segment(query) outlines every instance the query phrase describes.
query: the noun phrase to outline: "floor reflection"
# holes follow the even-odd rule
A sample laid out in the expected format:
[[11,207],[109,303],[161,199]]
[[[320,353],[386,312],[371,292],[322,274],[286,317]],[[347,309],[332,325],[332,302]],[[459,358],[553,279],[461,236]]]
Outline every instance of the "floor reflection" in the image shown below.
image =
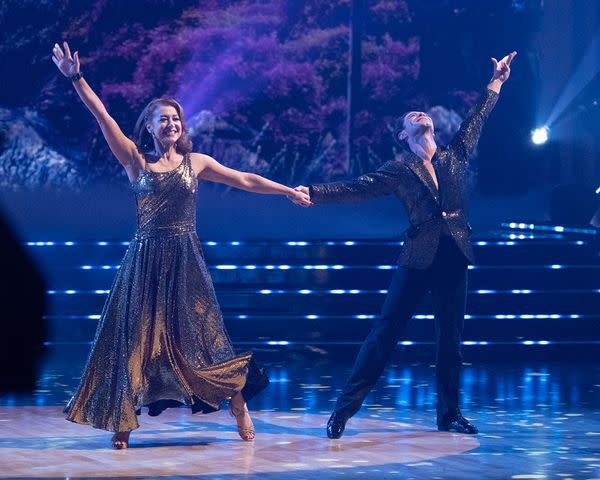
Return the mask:
[[19,476],[35,465],[29,476],[94,476],[129,477],[135,474],[151,476],[203,476],[207,478],[255,478],[291,479],[302,478],[388,478],[600,478],[600,367],[597,363],[566,361],[511,361],[509,354],[497,361],[465,363],[462,384],[462,412],[477,424],[482,433],[474,438],[435,432],[435,393],[434,366],[428,361],[407,360],[398,352],[358,415],[348,423],[347,434],[337,442],[324,437],[324,425],[352,364],[353,356],[324,350],[282,348],[256,351],[257,357],[270,373],[271,386],[251,404],[259,437],[252,446],[238,440],[232,420],[223,412],[205,416],[192,415],[185,409],[173,409],[154,419],[144,415],[140,418],[142,428],[132,435],[132,450],[123,453],[109,450],[109,434],[63,421],[60,409],[74,390],[87,355],[87,346],[54,346],[47,357],[35,392],[30,395],[5,395],[0,397],[0,464],[10,466],[10,475]]

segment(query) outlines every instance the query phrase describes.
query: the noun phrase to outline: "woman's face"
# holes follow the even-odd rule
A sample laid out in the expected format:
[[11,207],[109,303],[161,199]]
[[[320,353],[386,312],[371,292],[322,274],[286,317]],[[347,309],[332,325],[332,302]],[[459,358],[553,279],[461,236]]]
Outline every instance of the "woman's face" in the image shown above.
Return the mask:
[[151,135],[165,147],[174,145],[181,136],[182,132],[182,126],[181,119],[177,111],[173,106],[159,105],[154,111],[148,125],[147,123],[147,128]]

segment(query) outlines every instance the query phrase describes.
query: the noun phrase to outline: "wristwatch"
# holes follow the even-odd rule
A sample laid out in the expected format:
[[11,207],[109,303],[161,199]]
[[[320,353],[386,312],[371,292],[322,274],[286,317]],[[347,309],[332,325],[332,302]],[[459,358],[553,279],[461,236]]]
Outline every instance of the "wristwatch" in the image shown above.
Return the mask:
[[83,76],[81,72],[77,72],[77,73],[71,76],[70,79],[72,82],[79,81]]

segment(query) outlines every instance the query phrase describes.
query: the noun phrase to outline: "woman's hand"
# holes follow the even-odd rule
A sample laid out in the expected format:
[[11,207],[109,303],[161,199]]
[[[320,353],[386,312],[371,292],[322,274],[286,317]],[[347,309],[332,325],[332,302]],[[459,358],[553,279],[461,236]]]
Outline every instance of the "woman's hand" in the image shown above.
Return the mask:
[[493,76],[491,82],[496,80],[503,83],[509,78],[510,74],[510,65],[512,61],[518,52],[514,51],[504,57],[499,61],[493,57],[491,59],[494,67]]
[[56,66],[65,77],[69,78],[80,72],[80,63],[77,50],[72,57],[67,41],[63,43],[64,48],[64,52],[57,43],[54,45],[52,59]]
[[310,199],[308,188],[300,186],[290,192],[287,196],[291,201],[297,205],[304,207],[314,206]]

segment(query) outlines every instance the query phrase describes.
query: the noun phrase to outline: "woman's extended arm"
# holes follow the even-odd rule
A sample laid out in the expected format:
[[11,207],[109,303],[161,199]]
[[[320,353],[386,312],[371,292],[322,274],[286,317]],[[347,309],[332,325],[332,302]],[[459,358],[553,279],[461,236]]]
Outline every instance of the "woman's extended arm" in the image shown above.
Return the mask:
[[302,206],[311,206],[310,200],[306,194],[293,189],[255,174],[235,170],[224,166],[208,155],[192,154],[201,166],[198,172],[199,178],[210,181],[226,184],[233,187],[255,193],[265,194],[286,195],[295,203]]
[[100,99],[81,75],[80,70],[80,64],[78,51],[72,56],[67,42],[63,42],[64,52],[58,44],[54,44],[52,60],[60,71],[65,77],[70,78],[76,91],[83,102],[96,119],[111,150],[120,163],[126,168],[132,166],[132,160],[137,157],[137,148],[133,142],[125,136],[116,122],[108,113]]

